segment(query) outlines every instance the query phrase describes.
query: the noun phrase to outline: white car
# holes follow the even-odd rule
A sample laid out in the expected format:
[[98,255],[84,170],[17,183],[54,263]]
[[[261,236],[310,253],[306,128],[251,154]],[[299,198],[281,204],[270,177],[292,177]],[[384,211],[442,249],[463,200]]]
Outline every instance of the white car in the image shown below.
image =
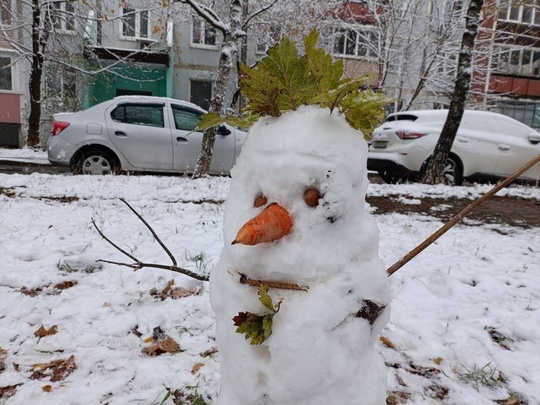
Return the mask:
[[[200,150],[203,134],[194,130],[201,117],[206,111],[194,104],[170,98],[143,96],[120,96],[79,112],[54,114],[51,137],[48,142],[48,159],[53,164],[68,166],[74,174],[104,174],[125,171],[174,173],[185,173],[194,171]],[[245,132],[226,125],[220,125],[217,129],[210,169],[210,174],[228,174],[233,166],[246,138]]]
[[[507,177],[540,153],[540,133],[514,119],[504,115],[490,112],[466,110],[460,125],[445,167],[444,177],[447,184],[460,185],[464,179],[493,178]],[[423,173],[434,150],[447,116],[449,110],[419,110],[390,114],[381,125],[374,130],[368,153],[368,170],[377,171],[385,182],[397,182],[404,179],[418,177]],[[536,164],[520,178],[529,180],[540,180],[540,164]]]

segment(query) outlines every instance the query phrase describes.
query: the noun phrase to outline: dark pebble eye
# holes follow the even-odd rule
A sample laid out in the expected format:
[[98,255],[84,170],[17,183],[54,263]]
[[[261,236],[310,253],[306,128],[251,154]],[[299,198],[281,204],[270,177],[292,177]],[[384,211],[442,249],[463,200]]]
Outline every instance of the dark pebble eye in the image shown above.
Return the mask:
[[267,201],[267,198],[261,195],[256,198],[254,202],[254,207],[258,208],[263,206],[266,205]]
[[320,192],[316,189],[313,188],[306,190],[303,197],[306,204],[311,207],[316,207],[319,203],[320,196]]

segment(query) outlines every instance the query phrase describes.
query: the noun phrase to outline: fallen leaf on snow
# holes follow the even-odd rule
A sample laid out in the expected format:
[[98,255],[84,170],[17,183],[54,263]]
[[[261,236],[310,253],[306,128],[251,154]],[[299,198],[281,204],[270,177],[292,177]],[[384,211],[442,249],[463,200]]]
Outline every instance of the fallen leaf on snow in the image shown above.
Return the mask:
[[147,355],[154,356],[160,355],[166,353],[175,353],[180,352],[180,347],[178,343],[168,336],[167,338],[162,339],[154,341],[155,340],[151,339],[155,342],[149,347],[143,349],[142,352]]
[[198,362],[193,366],[191,373],[194,374],[196,374],[204,365],[204,363]]
[[395,349],[396,349],[395,345],[387,338],[383,336],[380,336],[379,339],[383,344],[390,348]]
[[75,280],[71,281],[66,281],[59,283],[54,286],[55,289],[62,290],[70,288],[78,284],[79,283]]
[[0,372],[4,370],[5,368],[5,359],[7,356],[7,351],[1,348],[0,349]]
[[54,325],[50,328],[48,330],[42,325],[39,329],[34,332],[34,335],[37,337],[43,337],[53,335],[54,335],[59,332],[58,331],[57,325]]
[[11,397],[15,395],[17,388],[17,387],[22,384],[19,384],[15,385],[8,386],[2,387],[0,387],[0,398],[6,399]]
[[61,359],[53,361],[49,363],[39,363],[32,366],[33,374],[29,377],[32,379],[41,379],[49,377],[51,382],[55,382],[63,380],[74,371],[78,368],[77,367],[73,354],[67,359]]
[[206,351],[201,354],[202,357],[207,357],[211,356],[216,353],[218,352],[217,348],[213,348]]

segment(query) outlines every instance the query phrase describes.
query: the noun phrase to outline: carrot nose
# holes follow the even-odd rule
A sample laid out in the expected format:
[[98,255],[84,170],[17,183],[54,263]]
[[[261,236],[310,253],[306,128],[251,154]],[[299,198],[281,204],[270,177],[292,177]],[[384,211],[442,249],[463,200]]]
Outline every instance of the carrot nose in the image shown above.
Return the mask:
[[271,242],[277,240],[290,233],[293,224],[292,219],[286,209],[276,203],[272,203],[260,213],[245,223],[241,228],[232,244],[256,245],[265,242]]

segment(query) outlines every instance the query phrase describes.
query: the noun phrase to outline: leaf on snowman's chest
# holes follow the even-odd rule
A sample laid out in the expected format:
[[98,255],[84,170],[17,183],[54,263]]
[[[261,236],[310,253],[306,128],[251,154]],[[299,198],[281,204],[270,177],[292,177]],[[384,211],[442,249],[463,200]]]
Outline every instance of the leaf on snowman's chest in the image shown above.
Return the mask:
[[265,341],[272,333],[273,317],[279,310],[282,300],[280,300],[274,305],[268,293],[268,286],[264,285],[260,285],[258,293],[259,299],[263,306],[271,312],[266,314],[261,315],[246,311],[247,312],[239,312],[233,319],[234,325],[237,326],[236,332],[245,335],[246,340],[251,339],[250,344],[253,345],[259,345]]

